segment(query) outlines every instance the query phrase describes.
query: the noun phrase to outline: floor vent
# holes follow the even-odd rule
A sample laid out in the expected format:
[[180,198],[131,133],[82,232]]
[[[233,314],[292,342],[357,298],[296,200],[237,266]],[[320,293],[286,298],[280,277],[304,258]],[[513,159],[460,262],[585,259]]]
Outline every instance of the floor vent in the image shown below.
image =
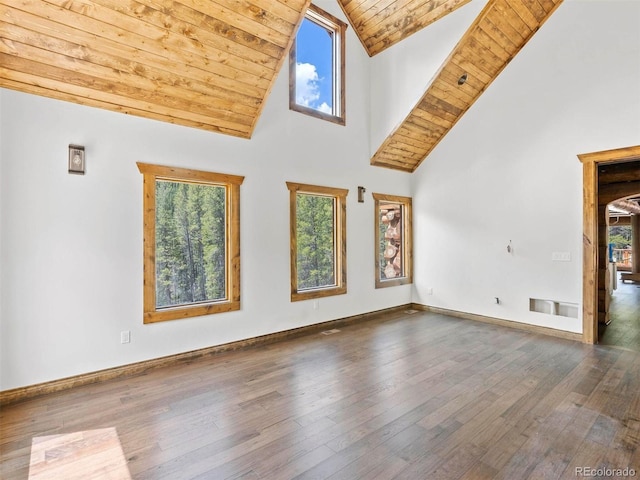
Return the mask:
[[331,335],[340,332],[340,330],[338,329],[330,329],[332,330],[322,331],[321,334],[324,335]]
[[419,312],[417,311],[419,310],[411,309],[407,309],[409,310],[405,310],[404,313],[407,314],[411,315]]

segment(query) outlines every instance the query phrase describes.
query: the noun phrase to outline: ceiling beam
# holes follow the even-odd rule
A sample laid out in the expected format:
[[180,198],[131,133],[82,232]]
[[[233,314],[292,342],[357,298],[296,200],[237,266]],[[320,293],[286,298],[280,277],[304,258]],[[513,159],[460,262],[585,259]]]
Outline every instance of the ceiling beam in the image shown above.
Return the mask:
[[469,2],[471,0],[393,0],[374,2],[367,0],[337,0],[369,56],[373,56],[392,46]]
[[617,183],[604,185],[599,188],[598,195],[598,201],[600,205],[605,205],[615,201],[619,201],[628,197],[640,195],[640,181],[634,181],[636,182]]
[[414,171],[524,46],[563,1],[561,0],[530,1],[518,0],[490,0],[442,65],[422,97],[400,125],[387,137],[371,159],[372,165],[407,171]]

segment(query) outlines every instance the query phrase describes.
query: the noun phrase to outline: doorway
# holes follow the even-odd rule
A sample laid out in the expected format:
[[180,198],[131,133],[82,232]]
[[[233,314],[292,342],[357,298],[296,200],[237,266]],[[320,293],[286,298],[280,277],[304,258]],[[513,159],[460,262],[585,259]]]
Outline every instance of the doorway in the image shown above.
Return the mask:
[[606,240],[606,214],[609,201],[605,201],[610,196],[610,201],[630,196],[635,192],[640,191],[640,175],[636,178],[628,176],[614,186],[599,188],[599,168],[606,165],[620,164],[632,162],[640,162],[640,146],[577,155],[583,164],[583,342],[588,343],[598,343],[598,319],[603,320],[605,298],[602,293],[605,289],[604,284],[606,276],[606,265],[608,261]]

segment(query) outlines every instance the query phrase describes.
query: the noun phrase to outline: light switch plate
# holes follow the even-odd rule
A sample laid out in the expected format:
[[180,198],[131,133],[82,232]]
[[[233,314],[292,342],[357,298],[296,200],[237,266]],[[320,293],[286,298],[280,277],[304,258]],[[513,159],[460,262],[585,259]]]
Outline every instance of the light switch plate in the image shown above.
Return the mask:
[[68,172],[73,174],[85,175],[85,150],[84,146],[70,144],[69,147]]
[[553,252],[552,255],[552,261],[568,262],[571,261],[571,253],[569,252]]

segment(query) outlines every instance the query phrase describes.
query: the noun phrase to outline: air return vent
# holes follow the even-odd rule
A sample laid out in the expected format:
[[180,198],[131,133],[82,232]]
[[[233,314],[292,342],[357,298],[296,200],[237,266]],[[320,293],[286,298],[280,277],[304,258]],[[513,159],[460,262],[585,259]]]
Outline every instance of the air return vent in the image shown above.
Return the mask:
[[557,300],[538,299],[530,298],[530,311],[540,313],[551,315],[574,318],[578,318],[578,304],[574,303],[557,301]]

